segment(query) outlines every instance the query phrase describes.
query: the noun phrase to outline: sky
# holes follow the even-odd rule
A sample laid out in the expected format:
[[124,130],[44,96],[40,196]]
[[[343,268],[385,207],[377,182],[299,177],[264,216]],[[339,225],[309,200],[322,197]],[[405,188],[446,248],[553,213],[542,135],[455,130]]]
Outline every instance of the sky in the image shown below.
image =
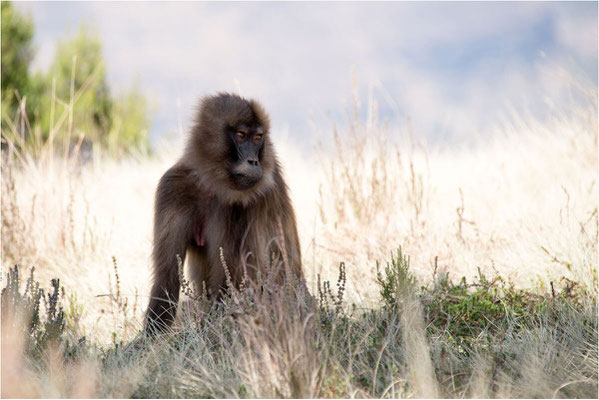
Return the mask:
[[116,92],[126,90],[136,78],[153,106],[151,137],[155,144],[161,139],[174,137],[188,128],[199,97],[219,91],[230,91],[260,100],[271,114],[272,130],[307,149],[319,138],[329,136],[334,125],[346,127],[352,99],[352,76],[356,78],[357,96],[364,117],[370,103],[376,100],[380,119],[402,128],[410,117],[415,136],[428,144],[457,144],[479,139],[492,129],[510,121],[514,114],[547,118],[579,101],[572,89],[573,80],[587,87],[597,87],[597,2],[591,2],[351,2],[244,2],[240,3],[172,2],[16,2],[19,9],[31,15],[34,22],[35,70],[45,70],[53,59],[56,41],[76,34],[82,23],[96,30],[102,40],[110,87]]

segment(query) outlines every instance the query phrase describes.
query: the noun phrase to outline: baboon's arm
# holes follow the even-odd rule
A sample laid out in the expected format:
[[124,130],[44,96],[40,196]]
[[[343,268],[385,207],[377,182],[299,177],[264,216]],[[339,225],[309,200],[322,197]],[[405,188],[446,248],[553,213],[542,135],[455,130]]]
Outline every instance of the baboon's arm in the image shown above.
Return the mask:
[[182,165],[175,165],[164,174],[159,183],[156,194],[154,224],[153,259],[153,285],[150,296],[150,301],[147,313],[145,331],[151,334],[164,330],[171,325],[175,317],[180,289],[178,255],[184,263],[187,246],[194,237],[197,230],[197,218],[200,194],[197,186],[189,174],[189,170]]

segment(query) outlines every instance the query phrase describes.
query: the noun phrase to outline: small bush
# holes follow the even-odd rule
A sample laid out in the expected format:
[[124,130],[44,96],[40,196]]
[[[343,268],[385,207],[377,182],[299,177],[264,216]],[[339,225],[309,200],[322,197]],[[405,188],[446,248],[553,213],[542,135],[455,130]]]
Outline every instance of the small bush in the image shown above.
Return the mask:
[[386,306],[393,307],[403,300],[408,296],[413,293],[416,287],[416,280],[409,269],[410,258],[403,254],[401,248],[398,248],[396,256],[391,255],[391,260],[386,265],[382,273],[378,261],[376,265],[377,273],[376,280],[380,289],[380,294]]
[[[13,329],[24,329],[23,336],[28,339],[25,347],[30,355],[37,356],[51,343],[58,344],[62,342],[67,318],[64,309],[65,290],[60,285],[59,279],[51,279],[51,289],[46,293],[34,278],[34,268],[31,268],[29,276],[26,281],[24,289],[21,293],[21,274],[17,264],[7,274],[6,285],[1,294],[2,302],[2,324],[11,324]],[[40,307],[42,300],[44,304],[44,311]],[[21,324],[23,319],[29,322]]]

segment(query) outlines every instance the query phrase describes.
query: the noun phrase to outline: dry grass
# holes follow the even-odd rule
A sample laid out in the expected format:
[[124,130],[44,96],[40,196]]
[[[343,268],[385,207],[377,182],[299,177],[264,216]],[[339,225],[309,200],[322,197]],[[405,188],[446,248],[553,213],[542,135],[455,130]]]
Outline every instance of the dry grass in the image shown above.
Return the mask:
[[[486,273],[497,271],[522,286],[533,286],[540,282],[548,285],[549,281],[563,275],[581,282],[597,283],[597,106],[591,94],[591,103],[571,115],[558,115],[549,121],[528,120],[481,138],[479,143],[469,148],[427,151],[416,145],[412,131],[402,132],[354,120],[345,132],[336,134],[336,156],[325,158],[326,180],[320,188],[319,221],[314,239],[320,252],[315,259],[332,263],[342,259],[349,263],[350,282],[359,282],[364,292],[354,288],[364,299],[369,289],[363,283],[372,280],[374,269],[373,260],[384,260],[399,244],[412,258],[412,266],[419,277],[431,277],[436,256],[439,266],[454,277],[476,275],[478,266]],[[407,145],[399,145],[404,138]]]

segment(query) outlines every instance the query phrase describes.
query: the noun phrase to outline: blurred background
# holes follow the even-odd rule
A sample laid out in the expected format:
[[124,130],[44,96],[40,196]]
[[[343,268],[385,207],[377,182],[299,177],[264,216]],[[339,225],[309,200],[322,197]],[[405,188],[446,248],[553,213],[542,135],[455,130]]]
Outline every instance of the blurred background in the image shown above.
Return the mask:
[[[51,87],[50,75],[62,67],[65,81],[70,75],[71,57],[76,48],[86,48],[77,61],[81,69],[103,63],[102,84],[95,94],[97,106],[107,108],[106,101],[136,95],[134,103],[121,106],[135,108],[148,132],[151,146],[187,128],[199,96],[218,91],[232,91],[260,99],[271,113],[276,133],[287,135],[307,152],[312,150],[312,139],[326,137],[333,124],[344,124],[351,97],[352,68],[358,80],[359,101],[377,100],[380,117],[394,124],[406,124],[409,115],[418,137],[433,145],[470,143],[490,128],[513,120],[514,112],[546,119],[556,110],[572,106],[578,100],[564,76],[564,70],[582,84],[597,85],[597,5],[593,2],[484,2],[314,3],[98,2],[14,2],[14,8],[26,18],[29,29],[15,46],[26,46],[30,74],[46,74],[46,87]],[[102,129],[109,130],[114,121],[108,121]],[[76,78],[83,80],[86,73],[81,71]]]

